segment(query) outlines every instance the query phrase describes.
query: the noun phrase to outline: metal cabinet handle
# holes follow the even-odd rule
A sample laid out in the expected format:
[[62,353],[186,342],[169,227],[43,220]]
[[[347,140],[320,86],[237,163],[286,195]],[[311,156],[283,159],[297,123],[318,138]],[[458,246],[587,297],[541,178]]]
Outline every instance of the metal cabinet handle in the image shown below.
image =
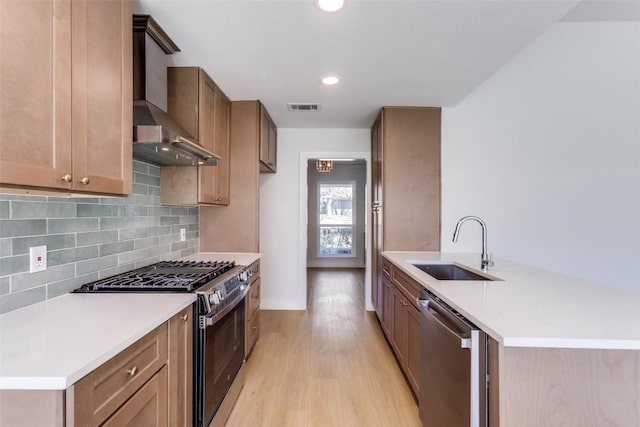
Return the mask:
[[254,329],[254,331],[258,329],[258,327],[257,326],[253,326],[252,329],[253,331]]
[[85,185],[89,184],[90,180],[88,177],[84,177],[80,182]]
[[131,378],[137,374],[138,370],[137,366],[133,366],[131,369],[127,370],[127,372]]
[[185,315],[180,316],[180,319],[184,321],[188,320],[188,314],[183,314]]
[[72,181],[72,175],[69,174],[65,174],[62,178],[63,181],[68,183]]

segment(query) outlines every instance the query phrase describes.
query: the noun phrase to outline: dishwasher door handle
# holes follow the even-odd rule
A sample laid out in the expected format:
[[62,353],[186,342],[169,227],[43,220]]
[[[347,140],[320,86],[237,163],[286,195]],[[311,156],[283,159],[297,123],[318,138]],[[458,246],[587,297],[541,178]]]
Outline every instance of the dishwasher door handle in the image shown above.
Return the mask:
[[429,304],[430,300],[419,300],[419,304],[421,311],[424,315],[429,317],[438,323],[446,331],[460,340],[460,348],[465,349],[471,349],[472,345],[472,339],[462,335],[454,330],[442,320],[440,319],[440,315],[437,311],[433,309],[434,304]]

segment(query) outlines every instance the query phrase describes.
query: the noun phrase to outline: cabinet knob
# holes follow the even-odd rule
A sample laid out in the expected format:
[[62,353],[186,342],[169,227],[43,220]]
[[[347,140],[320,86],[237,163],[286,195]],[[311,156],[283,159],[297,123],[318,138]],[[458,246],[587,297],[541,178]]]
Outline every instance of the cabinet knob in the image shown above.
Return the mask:
[[136,375],[138,371],[138,368],[135,366],[127,370],[127,375],[128,373],[130,377],[132,377]]
[[85,185],[89,184],[90,181],[88,177],[84,177],[80,182]]
[[180,316],[180,319],[185,321],[188,320],[188,314],[183,314],[185,315]]
[[62,178],[63,181],[68,183],[72,181],[72,175],[69,174],[65,174]]

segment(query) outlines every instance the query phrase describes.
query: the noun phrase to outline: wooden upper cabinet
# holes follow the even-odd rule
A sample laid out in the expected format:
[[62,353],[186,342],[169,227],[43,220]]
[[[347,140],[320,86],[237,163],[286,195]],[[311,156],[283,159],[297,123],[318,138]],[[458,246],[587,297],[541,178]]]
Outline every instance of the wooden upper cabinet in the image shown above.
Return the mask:
[[0,185],[16,188],[36,188],[104,194],[127,194],[131,192],[132,144],[132,118],[131,11],[129,2],[124,0],[92,1],[67,1],[3,1],[0,5],[0,49],[3,58],[0,67]]
[[260,103],[256,101],[231,101],[229,137],[230,141],[230,196],[233,201],[230,205],[223,208],[219,206],[201,206],[200,211],[200,247],[201,251],[224,252],[259,252],[259,173],[260,167],[259,155],[260,123]]
[[131,7],[129,1],[109,0],[105,1],[72,1],[72,99],[73,187],[77,190],[103,193],[124,194],[131,193],[132,153],[132,50]]
[[161,196],[163,203],[186,204],[211,204],[228,205],[230,201],[229,181],[230,182],[229,136],[230,102],[226,96],[204,70],[198,67],[168,67],[168,114],[204,147],[221,157],[216,166],[176,167],[162,167],[161,172],[163,186]]
[[0,64],[0,184],[28,185],[65,189],[71,189],[71,183],[61,179],[66,174],[71,174],[71,2],[2,2],[0,4],[0,50],[2,57]]
[[269,115],[264,105],[261,105],[260,126],[260,173],[275,173],[277,170],[277,129],[273,121]]
[[216,90],[214,101],[215,103],[215,140],[214,153],[218,154],[221,158],[218,162],[215,168],[215,204],[230,205],[230,115],[231,105],[230,101],[220,89]]
[[382,250],[427,251],[440,251],[440,158],[441,112],[440,108],[424,107],[384,107],[381,114],[381,131],[378,137],[379,141],[379,198],[382,203]]

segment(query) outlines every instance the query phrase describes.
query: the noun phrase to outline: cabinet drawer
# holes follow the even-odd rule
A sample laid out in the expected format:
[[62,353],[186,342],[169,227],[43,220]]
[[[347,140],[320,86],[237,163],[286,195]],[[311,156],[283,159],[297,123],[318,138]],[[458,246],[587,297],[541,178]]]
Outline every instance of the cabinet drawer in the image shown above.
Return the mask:
[[74,415],[77,425],[99,425],[135,393],[138,389],[167,363],[168,355],[168,339],[167,322],[148,334],[83,378],[73,386]]
[[258,310],[250,317],[247,323],[247,327],[246,336],[247,336],[246,343],[247,348],[245,350],[245,354],[247,354],[251,351],[257,340],[259,336],[260,324],[260,311]]
[[382,271],[387,277],[391,278],[392,274],[392,265],[390,261],[383,257],[380,257],[381,261]]
[[249,283],[253,283],[253,281],[257,279],[260,275],[260,261],[258,260],[249,266],[249,267],[253,273],[253,274],[249,280]]
[[250,289],[248,293],[249,309],[246,315],[250,318],[259,308],[260,304],[260,279],[258,278],[250,285]]
[[103,427],[138,426],[145,426],[166,427],[168,423],[166,407],[168,402],[167,393],[167,367],[165,366],[156,374],[138,391],[103,424]]
[[392,271],[392,277],[394,284],[396,284],[399,289],[410,301],[416,308],[417,306],[416,299],[420,296],[420,292],[424,288],[398,268],[394,267]]

